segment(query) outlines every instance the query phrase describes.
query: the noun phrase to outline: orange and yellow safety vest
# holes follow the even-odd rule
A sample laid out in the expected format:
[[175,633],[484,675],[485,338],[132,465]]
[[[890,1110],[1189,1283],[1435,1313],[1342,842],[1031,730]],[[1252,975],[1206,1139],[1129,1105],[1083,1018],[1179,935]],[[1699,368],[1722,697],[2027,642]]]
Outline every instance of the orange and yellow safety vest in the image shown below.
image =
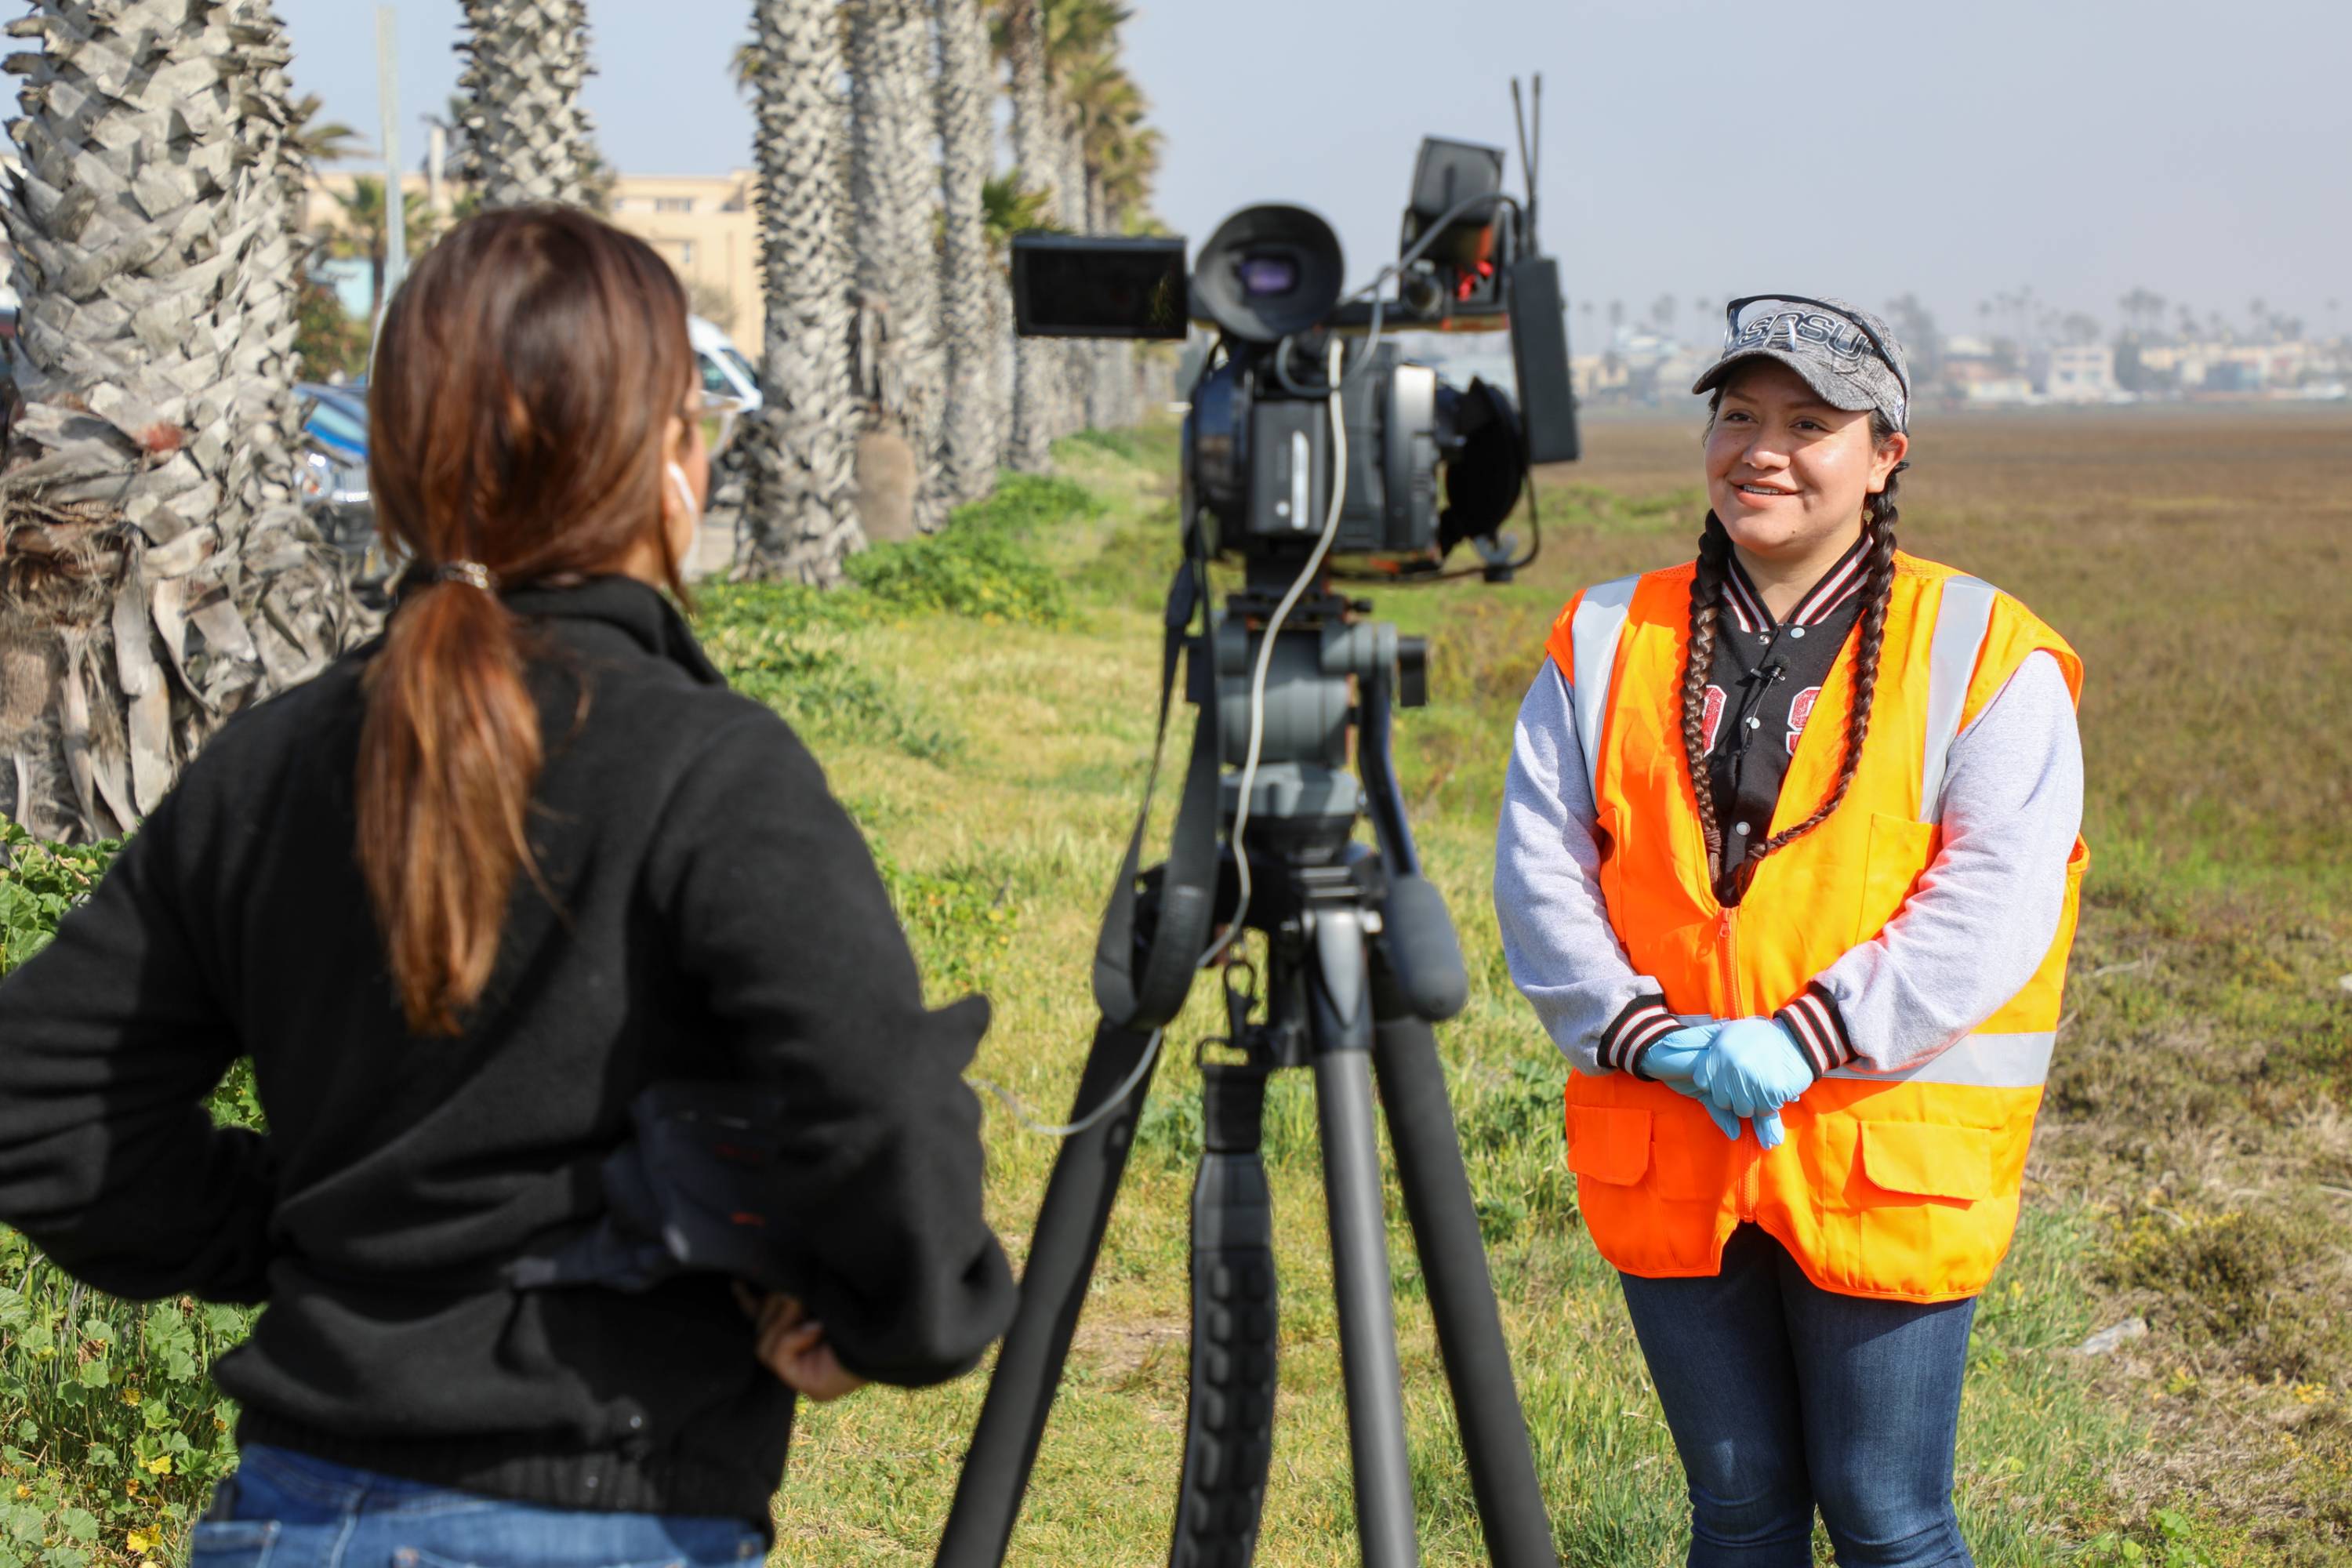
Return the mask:
[[[1567,679],[1595,803],[1600,885],[1612,924],[1636,971],[1660,983],[1669,1009],[1686,1017],[1767,1016],[1798,997],[1813,976],[1892,921],[1938,853],[1942,780],[1952,742],[2034,650],[2050,652],[2078,698],[2083,667],[2064,640],[2010,596],[1949,568],[1897,553],[1866,744],[1846,799],[1826,821],[1763,860],[1737,908],[1716,900],[1681,733],[1680,694],[1694,564],[1620,580],[1580,592],[1557,618],[1547,648]],[[1569,1151],[1584,1219],[1603,1256],[1621,1270],[1644,1278],[1713,1275],[1732,1229],[1751,1221],[1780,1240],[1816,1285],[1846,1294],[1927,1303],[1980,1291],[2006,1250],[2016,1222],[2023,1165],[2050,1060],[2087,848],[2076,838],[2058,930],[2034,977],[1982,1025],[1937,1056],[1901,1071],[1868,1071],[1859,1062],[1832,1070],[1782,1111],[1787,1141],[1768,1152],[1749,1136],[1729,1142],[1692,1100],[1626,1071],[1572,1077],[1566,1094]],[[1790,761],[1771,831],[1804,818],[1829,795],[1840,766],[1858,639],[1848,639],[1815,707]]]

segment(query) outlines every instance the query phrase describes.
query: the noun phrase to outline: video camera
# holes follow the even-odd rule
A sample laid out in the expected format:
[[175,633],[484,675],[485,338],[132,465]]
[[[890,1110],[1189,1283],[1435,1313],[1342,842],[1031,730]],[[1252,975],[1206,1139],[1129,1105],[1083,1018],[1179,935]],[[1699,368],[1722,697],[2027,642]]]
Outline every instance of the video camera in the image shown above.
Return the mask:
[[[1535,245],[1533,170],[1525,204],[1502,193],[1499,151],[1433,139],[1422,147],[1398,262],[1345,298],[1340,246],[1324,220],[1293,205],[1252,205],[1220,225],[1188,275],[1182,239],[1015,237],[1013,274],[1019,330],[1027,336],[1182,338],[1196,320],[1217,331],[1191,388],[1183,437],[1182,548],[1165,605],[1158,725],[1141,804],[1097,935],[1091,978],[1100,1019],[1071,1114],[1036,1222],[1016,1317],[999,1356],[937,1559],[940,1568],[1000,1568],[1163,1044],[1201,972],[1219,976],[1224,1026],[1198,1049],[1202,1146],[1192,1211],[1192,1392],[1169,1563],[1249,1563],[1270,1470],[1279,1343],[1274,1220],[1261,1142],[1267,1076],[1294,1068],[1313,1072],[1360,1537],[1370,1568],[1416,1563],[1413,1471],[1406,1444],[1378,1123],[1384,1115],[1488,1551],[1497,1568],[1559,1568],[1432,1028],[1465,1005],[1468,977],[1443,895],[1423,873],[1391,755],[1391,710],[1427,701],[1427,647],[1334,585],[1340,580],[1505,579],[1528,561],[1496,532],[1529,481],[1531,463],[1573,458],[1578,447],[1558,273]],[[1480,380],[1458,390],[1380,340],[1387,329],[1479,330],[1508,321],[1520,399]],[[1165,858],[1147,867],[1144,845],[1176,697],[1197,709]],[[1244,570],[1217,610],[1209,591],[1212,556],[1238,556]],[[1443,556],[1464,538],[1477,542],[1482,565],[1448,574]]]
[[[1329,553],[1388,556],[1379,575],[1391,581],[1437,574],[1444,555],[1465,539],[1477,541],[1488,580],[1506,580],[1521,561],[1494,533],[1515,505],[1533,463],[1574,459],[1579,448],[1561,289],[1555,261],[1535,248],[1533,170],[1524,204],[1504,193],[1501,150],[1430,137],[1420,149],[1396,264],[1346,299],[1341,247],[1328,224],[1306,207],[1271,203],[1242,208],[1218,226],[1187,275],[1184,239],[1021,234],[1013,240],[1013,281],[1018,331],[1030,337],[1182,339],[1196,322],[1219,333],[1191,394],[1183,440],[1187,523],[1206,528],[1211,552],[1279,559],[1303,552],[1330,531]],[[1488,331],[1508,323],[1519,396],[1478,379],[1458,389],[1380,338],[1394,330]],[[1356,342],[1335,387],[1328,364],[1334,337]],[[1327,526],[1335,478],[1342,499],[1335,530]],[[1344,445],[1345,468],[1333,465],[1333,446]]]

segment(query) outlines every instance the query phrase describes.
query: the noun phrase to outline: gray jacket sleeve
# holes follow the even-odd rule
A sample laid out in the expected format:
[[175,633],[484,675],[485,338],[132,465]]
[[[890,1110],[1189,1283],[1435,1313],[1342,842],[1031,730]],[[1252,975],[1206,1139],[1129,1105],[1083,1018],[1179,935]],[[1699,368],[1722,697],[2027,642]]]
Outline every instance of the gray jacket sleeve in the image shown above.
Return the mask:
[[1815,978],[1814,988],[1835,1003],[1849,1059],[1867,1069],[1890,1070],[1914,1066],[1948,1047],[1992,1015],[2032,977],[2056,933],[2063,902],[2066,864],[2080,827],[2084,784],[2083,759],[2074,702],[2055,658],[2039,650],[2027,658],[2000,691],[1954,742],[1947,769],[1941,849],[1901,910],[1874,937],[1852,948]]
[[1598,879],[1600,855],[1594,834],[1596,811],[1574,722],[1569,684],[1556,664],[1547,658],[1524,700],[1517,724],[1498,827],[1494,894],[1508,969],[1550,1037],[1578,1071],[1595,1076],[1622,1065],[1636,1047],[1674,1026],[1663,1008],[1660,983],[1635,972],[1608,920]]

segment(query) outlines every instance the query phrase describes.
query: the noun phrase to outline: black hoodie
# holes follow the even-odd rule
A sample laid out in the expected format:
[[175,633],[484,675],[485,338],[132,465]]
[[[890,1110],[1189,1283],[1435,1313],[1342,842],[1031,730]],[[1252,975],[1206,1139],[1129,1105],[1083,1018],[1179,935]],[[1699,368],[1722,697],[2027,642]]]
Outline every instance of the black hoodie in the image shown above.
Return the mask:
[[[600,1166],[628,1134],[630,1100],[656,1080],[738,1080],[772,1085],[789,1109],[782,1162],[799,1195],[793,1247],[841,1362],[873,1379],[919,1384],[966,1370],[1011,1316],[1010,1271],[982,1217],[978,1105],[960,1077],[987,1024],[984,1002],[926,1012],[917,970],[866,848],[808,752],[772,711],[729,691],[666,599],[640,583],[614,578],[507,596],[531,631],[529,670],[548,756],[533,801],[531,841],[550,897],[519,876],[492,983],[458,1038],[419,1038],[404,1026],[355,859],[352,794],[366,648],[225,727],[47,950],[0,984],[0,1215],[89,1285],[122,1296],[267,1303],[248,1342],[218,1360],[215,1381],[243,1405],[238,1438],[528,1503],[767,1520],[790,1435],[792,1394],[754,1360],[752,1331],[725,1279],[689,1274],[634,1295],[594,1287],[517,1292],[498,1282],[501,1266],[603,1213]],[[237,1056],[251,1055],[269,1132],[215,1129],[201,1101]]]

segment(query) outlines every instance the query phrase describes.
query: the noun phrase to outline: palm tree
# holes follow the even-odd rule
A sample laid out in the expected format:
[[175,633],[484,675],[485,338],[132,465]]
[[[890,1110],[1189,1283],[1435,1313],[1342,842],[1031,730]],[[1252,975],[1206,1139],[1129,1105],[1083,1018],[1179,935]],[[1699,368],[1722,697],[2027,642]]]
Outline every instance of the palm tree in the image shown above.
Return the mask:
[[[871,432],[905,442],[915,473],[913,526],[930,532],[944,521],[946,498],[936,457],[946,374],[938,337],[940,273],[929,214],[940,185],[929,146],[937,123],[929,72],[929,30],[924,0],[853,0],[848,9],[852,169],[856,274],[864,316],[860,330]],[[870,535],[877,520],[866,518]]]
[[460,83],[469,97],[464,126],[470,154],[467,174],[478,182],[484,208],[547,202],[584,204],[592,193],[591,177],[597,165],[590,120],[581,106],[581,91],[590,71],[585,0],[462,0],[469,35],[459,49],[471,57]]
[[[1132,12],[1112,0],[1042,0],[1049,99],[1055,129],[1049,140],[1063,221],[1077,233],[1098,233],[1106,226],[1088,171],[1087,146],[1088,99],[1115,89],[1117,30]],[[1059,434],[1104,422],[1109,344],[1079,341],[1064,345],[1060,398],[1056,400],[1055,427]]]
[[989,177],[982,188],[983,230],[991,259],[1002,277],[1009,266],[1009,247],[1013,235],[1030,231],[1055,232],[1056,227],[1051,217],[1051,193],[1024,184],[1018,170]]
[[[1137,196],[1148,180],[1147,163],[1156,163],[1156,139],[1142,129],[1145,103],[1141,91],[1117,62],[1115,39],[1109,39],[1089,54],[1069,61],[1061,74],[1060,93],[1070,110],[1076,133],[1073,145],[1080,163],[1075,176],[1084,195],[1087,228],[1094,232],[1122,232],[1128,213],[1114,210],[1108,176],[1115,166],[1121,166],[1125,196]],[[1102,428],[1132,424],[1133,344],[1114,341],[1087,345],[1088,374],[1085,387],[1086,423]]]
[[959,501],[978,499],[992,485],[1001,440],[996,416],[995,359],[996,300],[1005,286],[992,258],[987,230],[987,186],[994,165],[993,99],[987,34],[977,0],[934,0],[940,67],[937,85],[938,129],[942,149],[941,190],[943,203],[940,258],[940,315],[946,354],[945,405],[941,433],[943,479],[949,497]]
[[2135,286],[2128,293],[2119,299],[2117,303],[2133,331],[2152,334],[2160,328],[2167,300],[2142,286]]
[[851,355],[853,312],[837,150],[846,134],[846,114],[839,91],[843,63],[840,32],[831,0],[755,0],[752,47],[765,322],[761,361],[763,406],[742,437],[751,475],[736,570],[738,577],[837,581],[843,559],[866,542],[855,502],[856,416]]
[[1011,240],[1016,234],[1032,231],[1054,232],[1058,226],[1051,220],[1051,193],[1024,184],[1018,169],[988,179],[983,187],[983,226],[989,257],[1000,282],[992,296],[992,384],[995,397],[993,419],[999,461],[1010,463],[1010,440],[1014,418],[1017,352],[1028,342],[1015,336],[1009,282]]
[[[1018,176],[1047,196],[1046,219],[1066,221],[1067,208],[1056,188],[1060,178],[1057,157],[1052,152],[1055,139],[1047,77],[1042,0],[1002,0],[1003,41],[1008,67],[1013,160]],[[1024,337],[1014,342],[1014,396],[1006,457],[1010,466],[1026,471],[1039,471],[1048,463],[1061,361],[1053,345]]]
[[357,155],[362,137],[358,132],[341,121],[313,124],[323,110],[323,99],[314,92],[295,100],[289,107],[290,124],[285,139],[289,149],[308,171]]
[[265,0],[122,0],[100,9],[75,0],[37,0],[9,30],[41,45],[5,62],[20,77],[20,154],[1,205],[23,294],[15,405],[0,479],[0,808],[37,835],[98,837],[124,832],[161,800],[181,766],[229,712],[316,669],[353,627],[353,612],[336,564],[289,500],[292,461],[284,443],[295,281],[284,31]]
[[[382,309],[387,278],[389,235],[384,181],[372,176],[357,176],[348,192],[337,192],[333,197],[338,209],[335,226],[327,237],[329,248],[339,256],[367,258],[371,265],[370,321],[373,321]],[[420,193],[404,191],[402,198],[405,241],[412,259],[433,243],[439,216]]]

